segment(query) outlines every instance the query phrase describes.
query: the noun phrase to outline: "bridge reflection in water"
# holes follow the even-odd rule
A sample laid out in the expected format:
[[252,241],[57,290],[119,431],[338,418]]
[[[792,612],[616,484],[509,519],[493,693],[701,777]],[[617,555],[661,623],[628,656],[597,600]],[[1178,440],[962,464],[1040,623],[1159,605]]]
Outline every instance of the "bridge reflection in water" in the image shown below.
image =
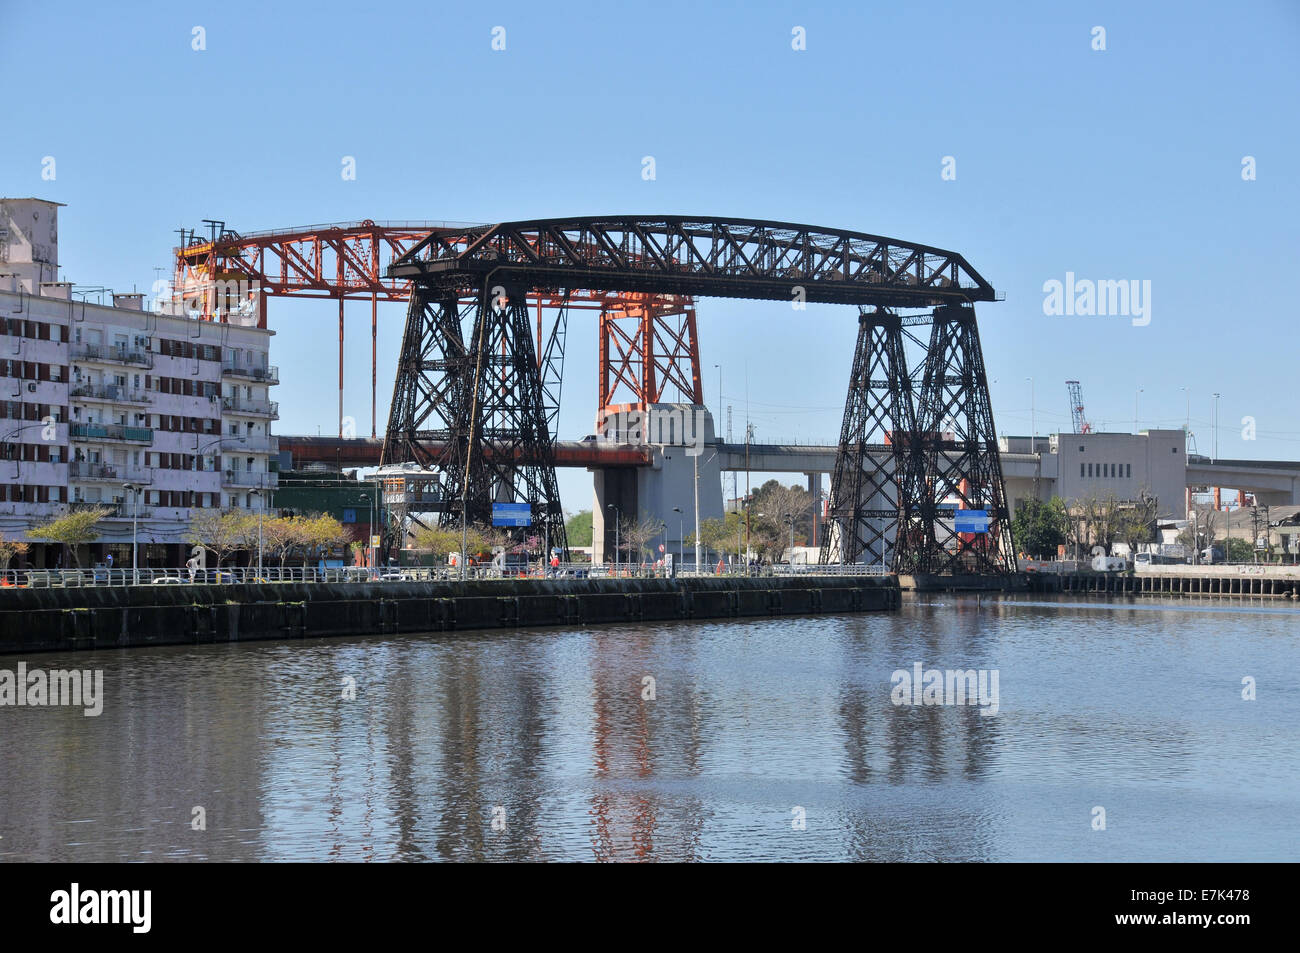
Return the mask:
[[[8,709],[0,775],[2,859],[629,860],[756,859],[787,860],[1184,859],[1286,856],[1296,845],[1266,832],[1285,829],[1300,803],[1300,774],[1291,755],[1300,739],[1300,698],[1275,699],[1273,712],[1241,708],[1235,664],[1225,689],[1215,681],[1227,654],[1279,672],[1297,648],[1296,610],[1035,602],[1032,596],[983,601],[940,595],[890,614],[599,627],[585,630],[269,643],[40,656],[43,668],[103,668],[107,698],[98,719],[67,709]],[[894,705],[890,675],[914,665],[1001,671],[1000,711],[990,718],[976,707]],[[1122,826],[1107,837],[1090,830],[1090,810],[1100,803]],[[191,829],[196,806],[205,811],[206,830]],[[356,679],[356,699],[341,698],[346,679]]]

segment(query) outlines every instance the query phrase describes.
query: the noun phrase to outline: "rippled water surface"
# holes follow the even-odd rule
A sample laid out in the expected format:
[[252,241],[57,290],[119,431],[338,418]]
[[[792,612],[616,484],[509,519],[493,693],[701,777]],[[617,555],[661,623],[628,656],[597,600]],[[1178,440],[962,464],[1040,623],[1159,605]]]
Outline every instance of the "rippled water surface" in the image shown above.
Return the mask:
[[[1300,612],[1283,606],[1223,602],[1121,603],[934,595],[907,601],[899,613],[288,642],[0,657],[0,667],[102,668],[107,701],[99,718],[66,708],[0,708],[0,858],[8,860],[367,860],[556,859],[579,860],[1221,860],[1300,859]],[[971,706],[895,706],[890,674],[918,662],[927,668],[997,670],[1000,711],[990,718]],[[1256,679],[1257,700],[1241,699],[1245,676]],[[204,809],[207,830],[191,829],[196,806]],[[356,679],[356,700],[341,697],[347,677]],[[1105,808],[1106,830],[1093,830],[1096,807]]]

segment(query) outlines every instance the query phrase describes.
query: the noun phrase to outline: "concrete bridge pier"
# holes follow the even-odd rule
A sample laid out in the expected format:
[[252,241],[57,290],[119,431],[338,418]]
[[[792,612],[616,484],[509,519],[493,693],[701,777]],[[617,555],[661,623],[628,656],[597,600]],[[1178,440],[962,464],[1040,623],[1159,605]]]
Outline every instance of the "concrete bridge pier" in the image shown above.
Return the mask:
[[[684,538],[694,534],[696,490],[698,485],[699,521],[722,517],[721,457],[714,433],[712,415],[701,404],[651,404],[647,410],[621,409],[597,421],[598,439],[650,448],[651,466],[638,467],[609,467],[593,469],[594,498],[593,513],[593,562],[614,562],[614,506],[625,522],[652,519],[663,521],[665,532],[647,544],[652,551],[648,561],[658,558],[660,543],[675,555],[684,550],[686,563],[694,561],[693,547],[684,547]],[[624,548],[620,558],[625,561],[641,561]]]

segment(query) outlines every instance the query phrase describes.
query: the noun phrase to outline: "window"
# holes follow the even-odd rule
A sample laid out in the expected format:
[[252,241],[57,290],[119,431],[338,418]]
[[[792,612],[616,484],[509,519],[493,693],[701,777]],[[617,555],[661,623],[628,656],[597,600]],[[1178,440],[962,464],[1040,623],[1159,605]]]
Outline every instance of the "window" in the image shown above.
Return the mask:
[[1085,473],[1085,464],[1081,462],[1080,465],[1080,477],[1084,479]]
[[1087,466],[1088,466],[1088,478],[1093,478],[1093,466],[1090,462]]
[[1131,478],[1131,464],[1126,464],[1126,478]]

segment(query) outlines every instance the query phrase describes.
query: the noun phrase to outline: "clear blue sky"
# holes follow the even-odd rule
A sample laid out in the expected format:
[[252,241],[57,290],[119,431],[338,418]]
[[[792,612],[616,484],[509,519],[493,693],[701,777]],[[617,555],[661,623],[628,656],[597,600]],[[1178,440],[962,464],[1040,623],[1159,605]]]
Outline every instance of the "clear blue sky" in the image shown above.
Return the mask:
[[[1220,456],[1300,458],[1294,288],[1300,228],[1300,3],[859,4],[739,3],[403,5],[332,4],[52,5],[0,0],[0,56],[9,78],[0,193],[62,201],[61,258],[66,277],[79,283],[148,289],[156,266],[169,266],[175,228],[215,217],[242,231],[359,218],[489,221],[609,212],[658,212],[770,218],[852,228],[958,250],[1007,297],[979,310],[998,432],[1028,433],[1032,374],[1038,432],[1070,428],[1065,379],[1081,379],[1089,418],[1113,431],[1132,428],[1136,389],[1140,427],[1183,425],[1187,386],[1198,448],[1209,450],[1213,392],[1220,391]],[[717,407],[717,362],[741,432],[746,390],[757,439],[836,439],[855,331],[851,309],[813,305],[795,321],[786,304],[703,300],[699,311],[707,403]],[[336,430],[335,305],[272,300],[283,433]],[[1115,317],[1044,316],[1042,283],[1066,275],[1152,281],[1150,326]],[[581,315],[572,325],[561,435],[590,432],[596,394],[594,321]],[[345,410],[369,433],[369,305],[349,313]],[[383,426],[401,328],[400,306],[381,311],[379,417]],[[566,508],[590,506],[588,474],[562,473]],[[356,156],[356,181],[340,178],[342,156]],[[56,157],[56,181],[41,180],[42,157]],[[1256,157],[1257,180],[1242,181],[1242,157]],[[807,50],[791,50],[792,27],[806,28]],[[506,27],[506,51],[492,51],[492,27]],[[1241,439],[1241,418],[1256,418],[1257,440]],[[641,179],[644,155],[656,157],[657,180]],[[956,180],[941,179],[942,157],[956,158]],[[206,29],[206,51],[191,49],[193,26]],[[1093,51],[1091,29],[1104,26],[1107,50]]]

